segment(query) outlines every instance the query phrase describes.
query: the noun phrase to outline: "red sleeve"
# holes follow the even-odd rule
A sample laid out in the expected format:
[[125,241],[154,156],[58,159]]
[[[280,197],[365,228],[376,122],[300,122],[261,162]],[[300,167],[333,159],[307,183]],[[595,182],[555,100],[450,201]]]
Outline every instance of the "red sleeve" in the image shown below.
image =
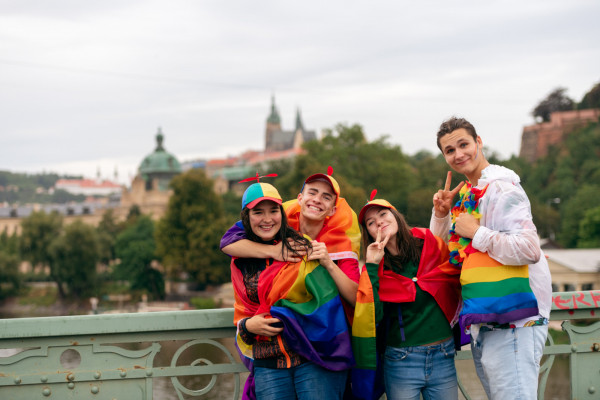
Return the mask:
[[359,277],[360,277],[358,260],[351,258],[346,258],[342,259],[336,260],[338,266],[351,280],[357,283],[359,282]]

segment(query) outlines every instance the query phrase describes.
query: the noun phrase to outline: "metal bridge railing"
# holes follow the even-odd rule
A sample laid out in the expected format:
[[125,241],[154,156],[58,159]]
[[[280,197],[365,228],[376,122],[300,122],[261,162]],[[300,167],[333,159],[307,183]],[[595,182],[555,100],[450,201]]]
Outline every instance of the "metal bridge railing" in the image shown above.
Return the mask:
[[[235,329],[232,324],[233,309],[208,310],[32,318],[0,319],[0,399],[13,400],[28,399],[141,399],[180,400],[193,398],[212,399],[238,399],[247,371],[240,361],[233,344]],[[539,398],[543,399],[548,376],[557,355],[568,355],[570,363],[571,399],[600,399],[600,291],[554,293],[551,320],[562,321],[562,329],[568,334],[569,344],[554,344],[550,337],[545,350],[546,356],[541,368]],[[467,350],[458,352],[457,360],[471,359],[471,352]],[[574,321],[588,319],[588,326],[577,326]],[[467,400],[472,398],[460,382],[462,394]]]

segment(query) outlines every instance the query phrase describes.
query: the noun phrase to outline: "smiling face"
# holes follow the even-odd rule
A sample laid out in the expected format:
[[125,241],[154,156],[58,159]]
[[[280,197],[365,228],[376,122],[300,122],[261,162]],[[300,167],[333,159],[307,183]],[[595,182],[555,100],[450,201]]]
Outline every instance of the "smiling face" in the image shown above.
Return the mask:
[[[390,209],[382,207],[370,207],[365,213],[364,224],[370,236],[375,240],[377,236],[378,231],[381,227],[381,241],[389,234],[392,239],[398,232],[398,222],[390,210]],[[387,247],[392,245],[396,242],[389,239]]]
[[259,203],[249,210],[249,216],[250,228],[254,234],[264,241],[269,241],[274,239],[281,227],[282,220],[281,207],[273,201],[265,200]]
[[445,159],[449,166],[455,171],[465,175],[470,181],[475,182],[480,178],[481,172],[488,164],[482,152],[482,141],[478,135],[476,140],[465,128],[459,128],[445,135],[440,138],[440,146]]
[[301,208],[301,217],[314,221],[324,221],[326,217],[329,217],[335,214],[336,206],[335,208],[336,196],[330,185],[322,181],[314,181],[305,184],[303,190],[298,196],[298,201]]

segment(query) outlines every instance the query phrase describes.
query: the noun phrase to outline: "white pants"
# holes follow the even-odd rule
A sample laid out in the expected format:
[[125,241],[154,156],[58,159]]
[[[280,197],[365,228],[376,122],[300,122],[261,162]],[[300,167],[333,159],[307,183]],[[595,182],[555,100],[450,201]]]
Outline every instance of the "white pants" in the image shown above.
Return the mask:
[[521,400],[537,400],[538,378],[541,360],[548,332],[548,325],[534,325],[536,326],[488,331],[480,331],[476,339],[471,338],[471,348],[477,373],[489,399],[494,400],[504,400],[508,399]]

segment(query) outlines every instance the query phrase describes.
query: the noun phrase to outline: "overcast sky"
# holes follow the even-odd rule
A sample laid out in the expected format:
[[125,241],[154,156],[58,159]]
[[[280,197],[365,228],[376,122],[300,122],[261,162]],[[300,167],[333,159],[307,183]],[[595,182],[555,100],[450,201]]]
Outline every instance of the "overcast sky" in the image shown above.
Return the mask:
[[305,127],[319,132],[340,123],[361,124],[370,141],[386,134],[409,155],[423,149],[436,152],[435,134],[441,121],[455,114],[473,122],[487,147],[506,158],[519,152],[522,127],[533,123],[531,109],[556,87],[567,87],[567,94],[577,101],[600,80],[600,2],[596,0],[466,1],[273,1],[25,0],[0,0],[0,170],[19,172],[57,172],[94,177],[99,167],[102,177],[111,178],[116,167],[121,182],[129,183],[143,157],[153,151],[158,127],[162,127],[166,149],[183,161],[195,158],[216,158],[264,148],[265,123],[274,93],[284,129],[293,129],[296,109],[300,107]]

